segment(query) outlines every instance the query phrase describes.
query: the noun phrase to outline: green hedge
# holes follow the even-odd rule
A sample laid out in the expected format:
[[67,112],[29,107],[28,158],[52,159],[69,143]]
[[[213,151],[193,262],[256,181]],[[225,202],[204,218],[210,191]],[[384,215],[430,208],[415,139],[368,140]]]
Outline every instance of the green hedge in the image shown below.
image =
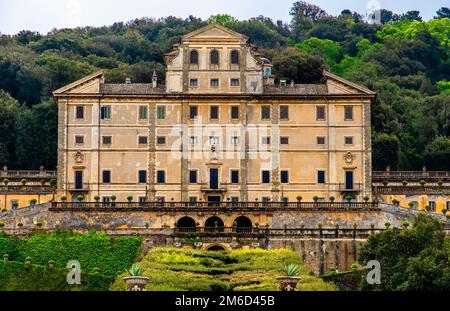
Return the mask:
[[97,273],[81,273],[81,285],[69,285],[66,280],[68,269],[54,268],[48,268],[47,266],[35,265],[26,265],[20,262],[0,261],[0,291],[107,291],[114,278],[104,276]]
[[24,262],[25,258],[30,256],[35,264],[46,265],[49,260],[53,260],[56,267],[65,268],[68,260],[79,260],[82,271],[92,272],[94,268],[100,268],[101,273],[108,276],[115,276],[131,266],[137,259],[141,251],[142,238],[134,236],[130,237],[110,237],[105,233],[89,232],[85,234],[81,234],[66,232],[54,232],[49,234],[37,234],[27,238],[20,238],[0,236],[0,257],[4,254],[8,254],[11,261]]

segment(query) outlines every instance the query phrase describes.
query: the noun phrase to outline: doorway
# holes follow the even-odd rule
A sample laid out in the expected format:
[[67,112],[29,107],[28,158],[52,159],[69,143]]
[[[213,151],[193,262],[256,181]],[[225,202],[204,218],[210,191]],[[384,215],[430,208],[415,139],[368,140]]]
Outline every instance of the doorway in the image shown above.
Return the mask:
[[83,171],[75,171],[75,189],[78,190],[82,190],[83,188]]
[[353,171],[345,171],[345,189],[348,190],[353,190],[354,186]]
[[218,189],[218,169],[216,168],[211,168],[210,171],[210,189]]

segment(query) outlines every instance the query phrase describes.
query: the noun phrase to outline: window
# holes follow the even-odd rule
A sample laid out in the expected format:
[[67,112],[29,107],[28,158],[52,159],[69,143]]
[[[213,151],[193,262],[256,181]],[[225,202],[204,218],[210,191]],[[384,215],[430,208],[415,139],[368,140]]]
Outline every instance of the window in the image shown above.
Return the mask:
[[288,120],[289,118],[289,106],[288,106],[282,105],[284,106],[280,106],[280,119],[283,120]]
[[316,140],[318,145],[324,145],[325,143],[325,137],[317,137]]
[[270,106],[266,105],[262,106],[261,107],[261,119],[264,120],[269,120],[270,118]]
[[164,106],[157,106],[157,118],[160,119],[165,119],[166,111],[166,107]]
[[345,106],[344,109],[344,118],[346,121],[349,120],[353,120],[353,106]]
[[159,203],[164,203],[165,201],[165,197],[156,197],[156,201]]
[[110,197],[106,196],[102,197],[102,202],[105,203],[110,203],[111,201]]
[[345,137],[345,145],[353,145],[353,137]]
[[84,119],[84,106],[76,106],[76,119]]
[[210,138],[209,136],[209,141],[210,145],[218,145],[219,143],[219,137],[215,136],[211,136]]
[[189,182],[193,184],[196,184],[197,182],[197,174],[198,174],[197,170],[190,170],[189,173]]
[[289,137],[280,137],[280,144],[284,145],[288,145],[289,143]]
[[271,201],[271,197],[262,197],[262,202],[265,203],[269,203]]
[[232,106],[231,109],[231,119],[235,120],[239,119],[239,106]]
[[146,197],[145,196],[141,196],[138,198],[138,202],[141,204],[145,203],[146,201]]
[[102,142],[104,145],[108,145],[112,143],[112,136],[102,136]]
[[194,50],[190,52],[190,64],[193,65],[197,65],[198,63],[198,56],[199,56],[197,51],[195,50]]
[[162,184],[165,183],[165,171],[159,170],[157,172],[157,182],[158,184]]
[[269,145],[271,141],[271,138],[269,137],[262,137],[262,144],[265,145]]
[[190,79],[190,87],[198,87],[198,79]]
[[262,171],[262,183],[270,183],[270,171],[264,170],[266,171]]
[[139,118],[140,120],[144,120],[148,119],[148,107],[146,106],[139,106]]
[[238,203],[239,201],[239,197],[234,196],[232,197],[231,198],[231,202],[234,203]]
[[211,106],[210,109],[210,119],[218,119],[219,117],[219,107],[217,106]]
[[266,69],[265,67],[265,76],[267,77],[271,76],[271,70],[268,66]]
[[148,137],[146,136],[139,136],[138,139],[138,144],[141,145],[147,145],[148,141]]
[[109,170],[103,170],[102,173],[102,182],[106,184],[111,183],[111,171]]
[[138,175],[138,182],[141,183],[146,183],[147,181],[147,172],[144,170],[139,170]]
[[219,79],[211,79],[210,82],[210,86],[213,87],[219,87]]
[[319,120],[325,120],[325,106],[317,106],[316,109],[316,119]]
[[430,210],[430,211],[434,211],[432,212],[436,211],[436,202],[434,201],[429,201],[428,206],[429,204]]
[[197,118],[198,114],[198,107],[196,106],[190,106],[190,119],[193,119]]
[[102,106],[101,109],[101,119],[105,120],[106,119],[110,119],[111,117],[111,106]]
[[230,85],[233,87],[238,87],[240,84],[240,80],[238,79],[231,79],[230,81]]
[[192,203],[196,203],[198,199],[197,198],[197,197],[192,196],[190,197],[189,198],[189,202]]
[[317,173],[317,183],[322,184],[326,183],[325,182],[325,171],[321,170],[320,169]]
[[75,136],[75,144],[83,144],[84,142],[84,136]]
[[281,201],[286,204],[289,203],[289,198],[287,197],[283,197],[282,196]]
[[158,136],[157,139],[157,143],[158,145],[162,145],[166,144],[166,137],[164,136]]
[[280,176],[280,182],[283,183],[289,183],[289,172],[287,171],[281,171]]
[[230,180],[232,184],[238,184],[239,182],[239,170],[231,170],[230,174],[231,176],[230,175]]
[[231,144],[234,145],[239,145],[239,136],[232,136],[231,139]]
[[216,50],[212,50],[210,53],[210,63],[213,65],[218,65],[219,63],[219,52]]
[[190,139],[190,144],[192,145],[196,145],[197,143],[197,137],[193,136],[191,136]]
[[235,50],[231,51],[231,64],[239,64],[239,52],[240,51]]

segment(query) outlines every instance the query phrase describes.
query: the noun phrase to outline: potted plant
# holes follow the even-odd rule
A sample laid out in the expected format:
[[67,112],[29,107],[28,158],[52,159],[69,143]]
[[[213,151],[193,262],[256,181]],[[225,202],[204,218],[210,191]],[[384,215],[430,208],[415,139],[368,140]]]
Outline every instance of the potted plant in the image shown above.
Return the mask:
[[363,198],[363,200],[367,203],[369,200],[370,199],[368,195],[364,195]]
[[6,186],[9,184],[10,180],[8,178],[4,178],[2,181],[5,185]]
[[82,195],[78,195],[77,198],[78,203],[79,202],[83,202],[84,198],[84,196]]
[[0,222],[0,228],[4,227],[5,225],[5,223],[4,222]]
[[408,203],[409,208],[413,208],[415,204],[414,205],[414,201],[413,203],[412,201]]
[[23,223],[21,222],[20,222],[16,225],[20,228],[24,227],[23,226]]
[[133,200],[133,196],[129,195],[128,197],[127,195],[127,199],[128,203],[131,203]]
[[30,200],[30,206],[33,207],[36,205],[37,201],[38,200],[34,198]]
[[127,285],[127,291],[145,291],[145,287],[148,282],[149,278],[144,276],[142,276],[142,272],[141,268],[137,265],[133,264],[131,268],[127,271],[129,275],[129,276],[123,278]]
[[40,228],[43,226],[43,222],[41,221],[37,221],[36,225],[39,229]]
[[302,199],[302,196],[300,195],[299,194],[296,198],[298,203],[301,203]]
[[389,185],[388,184],[388,181],[387,180],[383,180],[382,184],[385,186]]
[[403,180],[402,183],[403,186],[405,186],[409,183],[405,180]]
[[67,201],[67,197],[65,196],[61,196],[61,198],[60,198],[62,202],[66,202]]
[[2,212],[6,212],[8,210],[6,208],[2,208],[1,211]]
[[405,219],[402,223],[402,226],[405,230],[409,227],[410,223],[406,220]]
[[100,200],[100,196],[96,195],[94,197],[95,202],[97,202],[97,204]]
[[439,187],[440,185],[440,188],[443,184],[443,181],[441,180],[440,179],[437,183]]
[[13,207],[13,208],[17,209],[19,205],[20,204],[16,201],[14,201],[12,205]]
[[298,283],[300,281],[300,277],[298,277],[298,275],[300,271],[298,266],[294,264],[290,264],[284,267],[284,269],[285,275],[276,278],[279,284],[279,290],[282,291],[295,291]]
[[319,197],[318,196],[314,196],[313,199],[314,202],[317,203],[319,199]]
[[334,196],[330,196],[329,199],[332,204],[335,200],[335,197]]
[[424,205],[426,206],[424,207],[426,211],[430,211],[431,209],[432,208],[428,205]]
[[389,230],[389,228],[391,225],[391,223],[387,221],[384,223],[384,224],[387,230],[388,228]]
[[426,181],[422,179],[422,181],[421,179],[419,183],[421,186],[425,186],[426,182]]
[[444,214],[445,216],[448,210],[446,208],[442,209],[443,216]]
[[352,199],[353,198],[349,195],[347,196],[345,197],[347,198],[345,198],[348,204],[349,203],[350,204]]
[[23,187],[24,186],[25,186],[27,182],[27,179],[21,179],[21,181],[20,181]]
[[399,201],[398,200],[394,198],[393,200],[392,198],[392,204],[396,206],[399,206]]
[[112,204],[111,202],[111,206],[115,206],[115,202],[117,198],[115,197],[117,196],[113,195],[110,197]]

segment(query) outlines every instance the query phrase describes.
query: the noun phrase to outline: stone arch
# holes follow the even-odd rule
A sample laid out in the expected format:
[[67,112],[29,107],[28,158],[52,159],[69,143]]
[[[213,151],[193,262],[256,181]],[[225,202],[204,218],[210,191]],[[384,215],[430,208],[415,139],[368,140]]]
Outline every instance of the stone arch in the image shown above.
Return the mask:
[[242,215],[242,216],[237,217],[233,222],[233,227],[236,232],[244,233],[249,232],[247,233],[252,232],[252,229],[253,225],[251,220],[247,217]]
[[220,217],[214,216],[210,217],[205,221],[205,231],[210,232],[223,232],[224,230],[224,223],[223,221]]
[[208,251],[224,251],[226,250],[225,247],[221,246],[223,245],[216,244],[218,245],[212,245],[207,248]]
[[184,216],[177,220],[176,226],[179,228],[195,228],[196,226],[196,222],[192,217],[186,216]]
[[189,58],[191,66],[192,65],[198,65],[199,61],[199,54],[197,50],[192,50],[190,53],[190,58]]

